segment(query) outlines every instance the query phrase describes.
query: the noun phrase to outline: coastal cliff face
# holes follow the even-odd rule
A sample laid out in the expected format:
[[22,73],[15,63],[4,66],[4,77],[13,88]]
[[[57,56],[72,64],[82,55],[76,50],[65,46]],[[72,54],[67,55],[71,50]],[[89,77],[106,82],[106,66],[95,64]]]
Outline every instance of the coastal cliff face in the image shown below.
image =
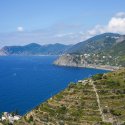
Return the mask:
[[116,125],[114,124],[124,125],[125,123],[125,73],[125,69],[123,69],[113,72],[112,72],[105,74],[98,74],[89,79],[83,80],[78,81],[78,83],[70,83],[68,87],[63,91],[54,96],[45,102],[41,104],[31,111],[29,112],[25,115],[18,121],[13,124],[16,125],[87,125]]
[[102,56],[102,60],[101,57],[100,59],[98,55],[94,54],[86,54],[80,55],[71,54],[67,54],[60,56],[54,63],[55,65],[62,66],[77,67],[93,68],[99,69],[112,70],[110,71],[116,70],[122,67],[119,66],[114,64],[114,62],[115,62],[113,58],[111,60],[111,57],[108,57]]
[[64,66],[70,66],[73,67],[71,66],[78,67],[83,66],[84,68],[85,64],[85,61],[83,57],[78,55],[74,55],[66,54],[62,56],[59,56],[61,57],[54,62],[55,65]]

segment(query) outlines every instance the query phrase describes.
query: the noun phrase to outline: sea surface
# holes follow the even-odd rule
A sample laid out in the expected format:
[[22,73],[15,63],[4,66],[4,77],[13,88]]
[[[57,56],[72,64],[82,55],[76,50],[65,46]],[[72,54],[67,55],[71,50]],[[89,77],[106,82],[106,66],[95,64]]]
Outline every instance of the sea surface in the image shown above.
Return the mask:
[[4,57],[0,57],[0,112],[5,112],[5,111],[9,112],[13,111],[18,110],[20,114],[24,114],[32,109],[49,98],[67,87],[70,82],[76,82],[81,79],[87,78],[94,74],[107,72],[109,71],[94,69],[81,68],[65,67],[61,67],[53,65],[53,61],[59,57],[55,56],[24,56],[26,57],[20,56],[6,56]]

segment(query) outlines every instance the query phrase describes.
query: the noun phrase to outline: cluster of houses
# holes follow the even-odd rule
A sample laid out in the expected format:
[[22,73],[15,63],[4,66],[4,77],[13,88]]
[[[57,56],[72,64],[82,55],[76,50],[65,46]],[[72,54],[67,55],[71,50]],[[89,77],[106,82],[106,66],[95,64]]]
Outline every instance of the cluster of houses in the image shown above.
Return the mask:
[[1,122],[6,121],[8,120],[10,124],[11,122],[13,125],[14,121],[15,121],[19,120],[21,117],[22,116],[18,115],[6,112],[3,112],[2,117],[1,115],[0,121],[3,121]]

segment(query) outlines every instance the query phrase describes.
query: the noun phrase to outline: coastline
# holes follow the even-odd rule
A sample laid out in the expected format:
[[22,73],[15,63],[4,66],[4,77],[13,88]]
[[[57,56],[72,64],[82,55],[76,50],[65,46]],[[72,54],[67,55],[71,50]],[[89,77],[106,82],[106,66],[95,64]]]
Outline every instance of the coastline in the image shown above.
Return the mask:
[[114,71],[118,70],[122,67],[113,66],[107,65],[89,65],[87,66],[86,67],[86,68],[90,68],[99,69],[105,70]]
[[63,64],[58,64],[54,63],[54,65],[59,66],[72,67],[86,68],[97,69],[104,70],[115,71],[121,69],[122,67],[113,66],[107,65],[99,65],[89,64],[85,66],[86,65],[71,65],[65,64],[67,65]]
[[109,65],[105,64],[107,65],[99,63],[93,61],[90,63],[86,60],[80,56],[78,55],[79,56],[75,55],[67,55],[69,54],[61,56],[55,61],[54,60],[54,65],[62,66],[73,67],[89,68],[98,69],[107,70],[111,71],[115,71],[122,68],[121,66],[114,66],[107,64]]
[[11,55],[0,55],[0,57],[1,57],[14,56],[30,56],[28,57],[33,56],[61,56],[59,55],[51,55],[47,54],[49,55],[43,55],[45,54],[41,55],[31,55],[33,54],[30,55],[26,54],[28,55],[23,54],[25,55],[21,54],[23,55],[19,54],[13,54]]

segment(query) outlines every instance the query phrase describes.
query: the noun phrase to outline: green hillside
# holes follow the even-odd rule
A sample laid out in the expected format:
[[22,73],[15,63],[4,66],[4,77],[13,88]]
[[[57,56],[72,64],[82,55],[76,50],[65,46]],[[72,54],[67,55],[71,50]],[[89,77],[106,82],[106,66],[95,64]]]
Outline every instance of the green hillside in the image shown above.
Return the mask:
[[121,36],[120,34],[110,33],[105,33],[103,34],[97,35],[82,42],[78,43],[74,45],[66,51],[68,52],[66,53],[73,54],[79,54],[90,53],[88,54],[92,53],[96,53],[101,51],[110,49],[116,42],[117,39]]
[[113,124],[120,125],[124,125],[125,123],[125,69],[123,69],[113,72],[112,72],[105,74],[98,74],[89,79],[84,80],[80,81],[76,84],[77,83],[70,83],[68,87],[63,91],[53,97],[35,108],[35,109],[25,115],[21,120],[14,124],[17,125],[109,125]]
[[125,40],[121,42],[112,47],[112,48],[108,53],[114,57],[117,58],[118,65],[121,65],[125,67]]
[[97,53],[96,52],[94,56],[92,53],[89,59],[92,61],[92,60],[94,61],[95,59],[97,64],[107,65],[116,66],[120,66],[125,67],[125,39],[124,41],[114,44],[110,49],[104,50]]

